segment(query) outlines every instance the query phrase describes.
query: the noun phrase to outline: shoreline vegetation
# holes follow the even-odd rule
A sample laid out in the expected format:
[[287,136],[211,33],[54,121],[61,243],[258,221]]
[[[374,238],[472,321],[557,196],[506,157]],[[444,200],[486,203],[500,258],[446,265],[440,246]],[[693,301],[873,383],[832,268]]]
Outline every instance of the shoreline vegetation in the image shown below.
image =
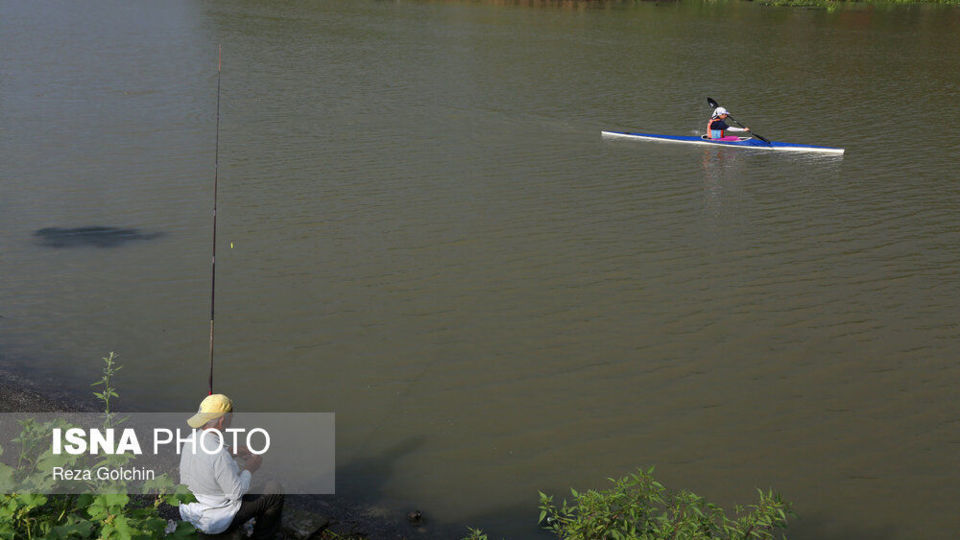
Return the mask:
[[[284,538],[314,538],[324,540],[356,540],[369,538],[396,539],[430,538],[430,531],[420,523],[408,523],[408,518],[402,512],[334,495],[295,495],[287,497],[284,515]],[[75,395],[42,386],[8,369],[0,368],[0,413],[98,412],[103,410],[97,399]],[[159,517],[168,522],[180,520],[176,507],[162,503],[157,510]],[[43,510],[37,504],[41,499],[32,498],[28,504],[20,499],[20,510],[32,505],[26,512],[31,513]],[[6,526],[11,524],[9,517],[0,512],[0,538],[8,538]],[[136,497],[131,497],[124,504],[131,508],[140,508],[149,502]],[[60,496],[51,495],[42,499],[55,506]],[[0,493],[0,501],[6,494]],[[18,533],[10,538],[19,538]],[[13,452],[15,448],[4,449]]]
[[[189,490],[165,474],[143,479],[156,490],[156,496],[94,492],[81,495],[42,495],[56,482],[58,468],[66,470],[83,463],[83,456],[76,454],[60,459],[60,452],[46,450],[50,429],[60,429],[63,419],[39,423],[34,419],[20,420],[21,430],[11,450],[19,457],[11,463],[0,462],[0,501],[0,538],[198,538],[193,526],[181,520],[176,505],[195,500]],[[772,491],[759,490],[758,504],[734,507],[732,515],[688,490],[672,491],[653,478],[653,467],[611,480],[611,488],[581,492],[571,488],[572,502],[555,502],[554,496],[540,493],[538,526],[563,540],[590,540],[594,538],[704,539],[741,539],[774,540],[795,516],[790,504]],[[341,540],[434,538],[445,532],[426,527],[419,509],[400,518],[399,511],[348,501],[339,496],[288,496],[280,538]],[[102,411],[106,428],[126,420],[111,410],[111,399],[119,397],[113,376],[122,368],[112,351],[104,360],[103,376],[93,384],[95,400],[47,396],[24,378],[0,369],[0,412],[55,412]],[[99,469],[122,471],[132,457],[122,452],[98,462]],[[488,534],[466,525],[463,540],[488,540]],[[131,478],[85,478],[91,486],[105,485],[102,481],[119,481],[122,489]],[[15,493],[16,486],[47,486],[36,493]]]
[[[960,0],[701,0],[705,4],[715,5],[742,2],[756,3],[764,6],[787,7],[818,8],[826,9],[831,11],[848,8],[853,9],[866,7],[875,8],[899,6],[960,6]],[[490,4],[504,6],[512,6],[542,8],[551,8],[580,10],[644,4],[677,4],[685,0],[473,0],[479,4]],[[451,0],[426,0],[431,1],[449,2]]]

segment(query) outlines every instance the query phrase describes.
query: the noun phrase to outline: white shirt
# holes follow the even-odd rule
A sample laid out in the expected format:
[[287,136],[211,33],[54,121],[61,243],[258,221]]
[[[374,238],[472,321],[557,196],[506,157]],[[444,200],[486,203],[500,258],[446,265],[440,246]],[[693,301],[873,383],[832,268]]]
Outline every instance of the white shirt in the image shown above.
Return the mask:
[[[214,430],[196,430],[192,436],[185,441],[181,449],[180,466],[180,483],[185,484],[195,496],[198,501],[179,505],[181,518],[188,521],[201,531],[208,534],[217,534],[227,529],[240,507],[243,495],[250,489],[251,473],[246,470],[241,471],[225,445],[220,451],[209,454],[204,451],[204,447],[212,451],[219,446],[219,438]],[[195,435],[199,432],[203,434],[198,441]]]

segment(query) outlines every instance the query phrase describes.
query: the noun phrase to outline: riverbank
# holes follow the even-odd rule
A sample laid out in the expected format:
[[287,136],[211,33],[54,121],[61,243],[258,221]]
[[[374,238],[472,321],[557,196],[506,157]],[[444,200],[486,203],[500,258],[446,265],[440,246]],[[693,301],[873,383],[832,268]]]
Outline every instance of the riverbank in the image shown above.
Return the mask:
[[[368,539],[407,540],[437,538],[438,534],[430,528],[424,519],[411,523],[403,511],[357,501],[348,501],[335,495],[294,495],[287,497],[285,512],[285,538],[354,539]],[[35,383],[5,369],[0,369],[0,413],[23,412],[91,412],[99,410],[95,400],[41,388]],[[161,513],[166,519],[178,518],[176,508],[168,507]]]
[[821,8],[830,11],[846,8],[862,8],[867,7],[878,8],[931,5],[960,7],[960,0],[746,0],[756,2],[765,6],[811,8]]
[[41,389],[33,382],[9,370],[0,368],[0,412],[54,412],[58,411],[85,412],[97,411],[98,408],[92,398],[86,399],[61,392]]
[[[761,5],[791,7],[813,7],[830,8],[868,6],[885,7],[890,6],[925,5],[960,6],[960,0],[709,0],[710,5],[726,2],[755,2]],[[593,7],[628,5],[640,3],[652,3],[663,4],[676,3],[681,0],[486,0],[487,4],[521,6],[540,8],[552,8],[583,9]]]

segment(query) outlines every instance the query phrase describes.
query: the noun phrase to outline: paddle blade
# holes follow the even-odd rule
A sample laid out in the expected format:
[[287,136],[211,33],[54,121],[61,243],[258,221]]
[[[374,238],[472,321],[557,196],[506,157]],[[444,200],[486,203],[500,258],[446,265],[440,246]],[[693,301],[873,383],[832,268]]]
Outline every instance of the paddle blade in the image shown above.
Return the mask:
[[715,108],[717,108],[719,105],[716,101],[709,97],[707,97],[707,101],[710,107]]

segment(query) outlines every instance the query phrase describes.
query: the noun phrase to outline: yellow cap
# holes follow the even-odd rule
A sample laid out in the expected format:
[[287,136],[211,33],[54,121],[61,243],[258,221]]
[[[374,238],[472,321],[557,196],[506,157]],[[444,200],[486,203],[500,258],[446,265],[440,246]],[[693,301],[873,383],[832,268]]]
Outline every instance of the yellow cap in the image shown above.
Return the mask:
[[228,413],[232,412],[232,402],[228,397],[222,394],[210,394],[201,403],[197,414],[191,417],[187,421],[188,425],[194,428],[199,428],[211,420],[216,419]]

